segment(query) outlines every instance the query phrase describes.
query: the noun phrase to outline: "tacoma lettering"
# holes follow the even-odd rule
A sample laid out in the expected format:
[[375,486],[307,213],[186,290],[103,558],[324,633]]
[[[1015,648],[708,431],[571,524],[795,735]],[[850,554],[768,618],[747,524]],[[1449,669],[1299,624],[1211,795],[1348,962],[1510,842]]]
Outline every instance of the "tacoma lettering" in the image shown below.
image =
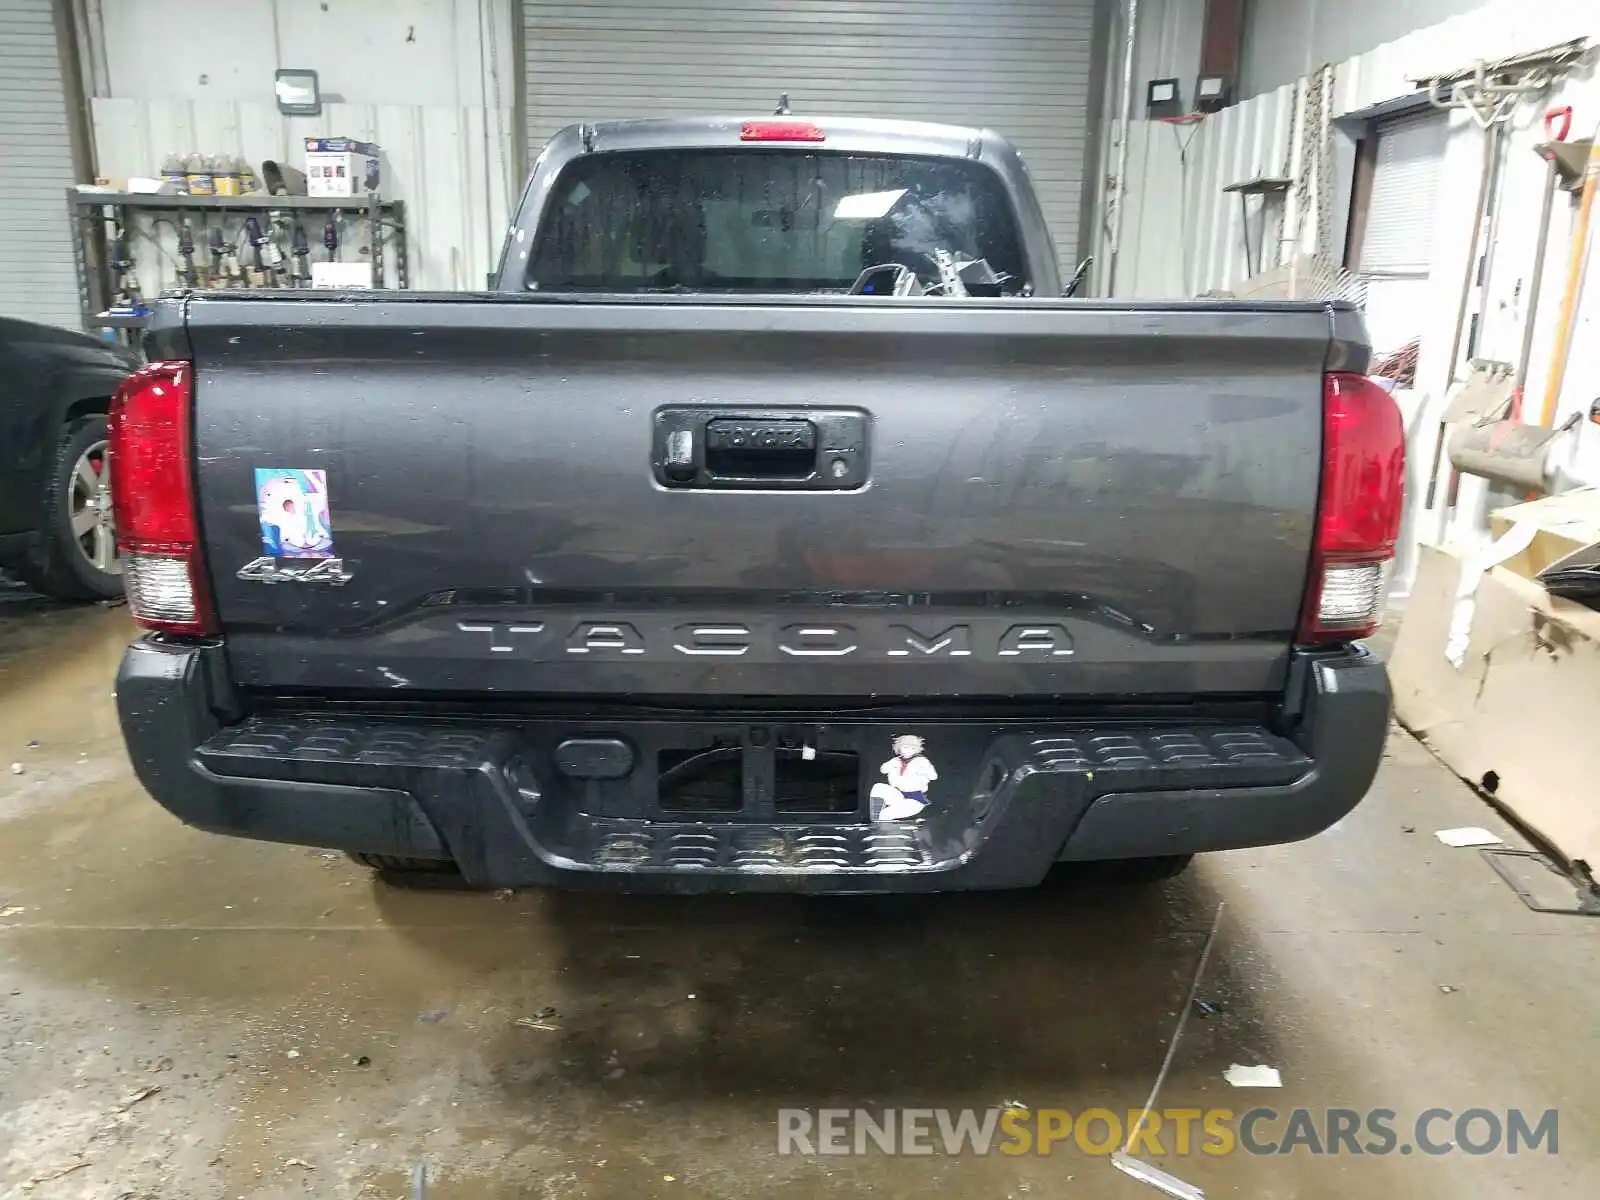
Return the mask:
[[766,661],[800,658],[944,659],[969,657],[1051,659],[1072,656],[1074,643],[1067,628],[1055,623],[1015,624],[998,633],[978,634],[970,624],[956,623],[937,628],[898,623],[861,627],[820,621],[789,624],[776,630],[756,628],[738,621],[690,621],[664,628],[636,615],[633,620],[585,619],[574,623],[459,621],[454,624],[458,632],[480,636],[491,653],[522,653],[542,660],[568,655],[603,657],[625,655],[683,656],[689,658],[757,658]]

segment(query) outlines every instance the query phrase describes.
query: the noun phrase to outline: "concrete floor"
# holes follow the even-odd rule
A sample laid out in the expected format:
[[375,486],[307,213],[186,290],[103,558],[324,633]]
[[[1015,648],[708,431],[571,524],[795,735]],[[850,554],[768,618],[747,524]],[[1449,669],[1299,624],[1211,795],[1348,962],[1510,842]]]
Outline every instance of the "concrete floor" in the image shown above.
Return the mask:
[[[1600,1194],[1595,998],[1600,994],[1600,921],[1530,913],[1472,850],[1446,850],[1430,834],[1452,824],[1506,826],[1408,737],[1395,734],[1375,792],[1348,821],[1307,844],[1213,857],[1179,880],[1140,892],[1084,882],[1026,893],[883,900],[416,894],[385,889],[340,855],[214,838],[182,827],[141,794],[124,757],[110,698],[113,669],[131,629],[124,612],[93,609],[0,613],[0,1196],[36,1198],[403,1197],[415,1162],[430,1164],[429,1197],[1096,1197],[1136,1199],[1158,1193],[1070,1147],[1049,1157],[803,1158],[776,1154],[776,1109],[784,1106],[1141,1108],[1160,1064],[1219,902],[1227,906],[1199,991],[1227,1011],[1188,1023],[1159,1106],[1392,1107],[1406,1123],[1427,1108],[1561,1109],[1559,1155],[1167,1158],[1167,1168],[1218,1198],[1558,1197]],[[1231,1062],[1278,1066],[1282,1091],[1241,1092],[1221,1079]],[[547,1030],[513,1024],[544,1012]]]

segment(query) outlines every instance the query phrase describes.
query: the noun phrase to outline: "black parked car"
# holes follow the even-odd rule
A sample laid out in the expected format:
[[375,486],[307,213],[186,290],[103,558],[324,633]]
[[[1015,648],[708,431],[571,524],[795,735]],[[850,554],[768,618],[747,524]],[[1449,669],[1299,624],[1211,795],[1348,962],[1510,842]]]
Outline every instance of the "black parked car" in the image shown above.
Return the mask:
[[122,594],[106,449],[108,404],[115,387],[140,361],[133,352],[80,333],[0,317],[0,563],[49,594],[65,598],[104,599]]

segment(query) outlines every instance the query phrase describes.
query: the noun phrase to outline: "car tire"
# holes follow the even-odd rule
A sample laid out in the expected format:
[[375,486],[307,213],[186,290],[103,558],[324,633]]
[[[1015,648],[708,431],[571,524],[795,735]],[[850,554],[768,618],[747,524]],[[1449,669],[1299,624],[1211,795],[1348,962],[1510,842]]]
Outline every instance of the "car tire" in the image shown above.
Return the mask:
[[356,852],[349,852],[349,857],[356,862],[372,869],[377,880],[389,887],[410,890],[447,891],[471,891],[482,890],[467,884],[454,861],[416,858]]
[[348,851],[350,858],[362,865],[378,871],[387,872],[430,873],[436,874],[455,873],[456,867],[452,861],[414,858]]
[[1139,887],[1151,885],[1173,878],[1182,873],[1194,860],[1191,854],[1120,859],[1094,860],[1075,860],[1054,864],[1047,878],[1048,882],[1071,888],[1108,886],[1119,887]]
[[[108,486],[102,486],[107,438],[107,418],[99,413],[73,420],[65,429],[48,477],[36,550],[19,572],[28,583],[49,595],[63,599],[108,600],[122,596],[123,582],[115,551],[115,527]],[[86,469],[92,474],[88,480],[82,476]]]
[[1132,884],[1152,884],[1173,878],[1185,871],[1193,861],[1194,854],[1112,860],[1106,864],[1117,881]]

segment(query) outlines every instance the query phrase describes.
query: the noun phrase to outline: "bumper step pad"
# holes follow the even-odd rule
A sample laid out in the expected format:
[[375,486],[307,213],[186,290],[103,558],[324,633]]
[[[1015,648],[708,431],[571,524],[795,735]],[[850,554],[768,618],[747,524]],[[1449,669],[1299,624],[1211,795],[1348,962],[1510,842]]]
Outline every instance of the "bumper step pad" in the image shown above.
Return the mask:
[[199,764],[217,776],[398,790],[412,795],[470,881],[639,875],[698,889],[719,878],[740,877],[743,886],[805,887],[807,879],[830,889],[889,876],[932,876],[928,884],[962,875],[966,886],[984,886],[982,860],[996,858],[1013,879],[1021,858],[1033,862],[1023,873],[1042,875],[1090,806],[1102,796],[1128,793],[1284,787],[1307,775],[1312,763],[1296,745],[1261,728],[1128,729],[998,733],[970,765],[968,795],[946,794],[924,819],[907,823],[776,822],[621,818],[591,811],[579,784],[559,778],[520,728],[290,715],[258,715],[216,733],[195,751]]

